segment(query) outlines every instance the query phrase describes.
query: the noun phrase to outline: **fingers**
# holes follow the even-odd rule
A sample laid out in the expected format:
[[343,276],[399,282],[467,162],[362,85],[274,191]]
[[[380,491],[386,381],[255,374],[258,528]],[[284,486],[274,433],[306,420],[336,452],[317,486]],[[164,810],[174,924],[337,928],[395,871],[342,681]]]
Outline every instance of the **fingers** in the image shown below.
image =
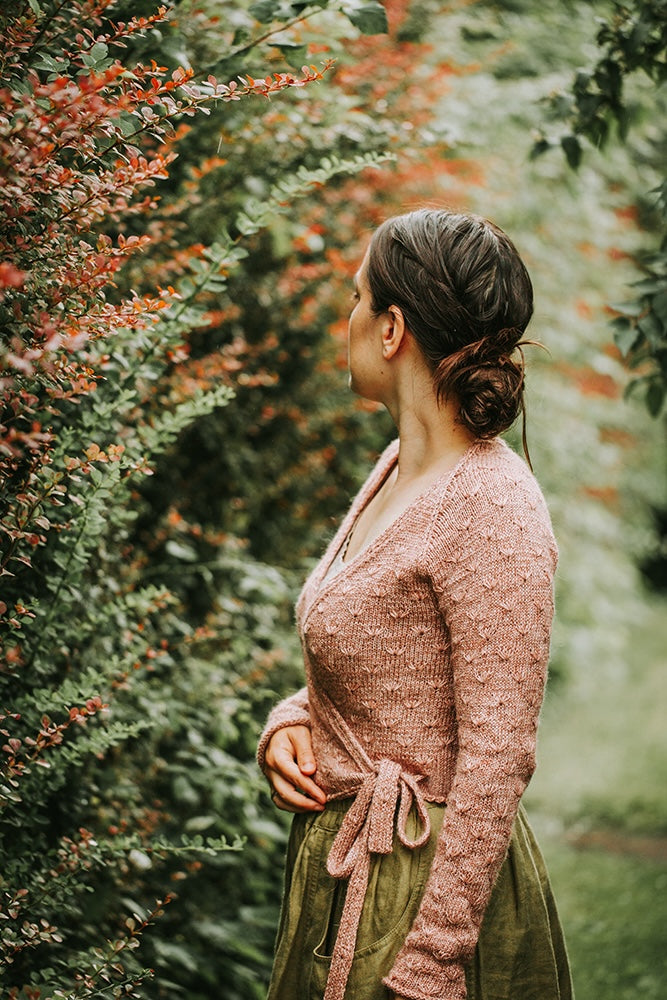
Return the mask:
[[[282,757],[277,760],[277,766],[273,769],[282,780],[281,786],[276,788],[284,799],[284,790],[291,788],[299,796],[306,796],[323,805],[326,801],[326,795],[313,779],[303,774],[292,759],[286,760]],[[276,787],[274,782],[271,786]]]
[[277,807],[284,810],[297,813],[322,811],[326,802],[326,795],[314,779],[317,767],[312,748],[311,732],[307,726],[299,725],[282,728],[273,735],[266,749],[264,770],[272,790],[272,800]]
[[319,812],[324,809],[325,794],[312,782],[314,789],[318,792],[319,798],[310,797],[305,788],[293,784],[277,771],[271,768],[266,768],[266,775],[272,789],[271,798],[277,808],[294,813]]
[[295,727],[290,735],[296,754],[296,760],[299,768],[304,775],[308,775],[313,774],[316,770],[316,764],[312,748],[312,740],[310,730],[306,727]]
[[265,772],[273,789],[279,794],[281,800],[293,806],[303,803],[304,795],[318,803],[325,805],[326,795],[311,776],[316,773],[316,763],[312,750],[310,729],[304,726],[285,727],[276,732],[267,746],[265,758]]

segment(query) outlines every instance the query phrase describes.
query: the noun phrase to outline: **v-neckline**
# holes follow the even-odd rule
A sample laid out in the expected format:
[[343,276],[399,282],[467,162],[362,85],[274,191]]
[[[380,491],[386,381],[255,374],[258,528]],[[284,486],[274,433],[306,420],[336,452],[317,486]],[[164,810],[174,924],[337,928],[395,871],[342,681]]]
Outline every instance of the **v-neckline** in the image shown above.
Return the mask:
[[431,494],[439,488],[445,490],[483,441],[483,439],[475,439],[457,460],[452,467],[439,475],[400,512],[386,527],[348,561],[342,560],[334,573],[329,572],[345,542],[350,536],[360,517],[385,484],[398,463],[398,439],[394,443],[394,447],[387,456],[387,464],[378,470],[377,480],[368,483],[367,490],[361,492],[345,517],[334,539],[336,543],[323,558],[317,578],[313,582],[314,588],[311,602],[305,613],[306,618],[316,602],[322,598],[329,588],[346,576],[385,541],[389,534],[395,531],[407,516]]

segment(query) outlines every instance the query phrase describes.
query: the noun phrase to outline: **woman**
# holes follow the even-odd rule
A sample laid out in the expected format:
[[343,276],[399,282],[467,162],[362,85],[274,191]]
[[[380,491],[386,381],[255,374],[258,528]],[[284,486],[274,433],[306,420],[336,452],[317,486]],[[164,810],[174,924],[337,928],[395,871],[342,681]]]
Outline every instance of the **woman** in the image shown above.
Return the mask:
[[487,220],[438,210],[423,210],[388,220],[376,232],[355,280],[355,304],[349,323],[349,381],[356,394],[385,404],[396,424],[399,438],[382,455],[299,597],[297,613],[308,686],[273,709],[259,744],[258,757],[278,808],[296,813],[288,851],[286,887],[269,1000],[540,1000],[570,1000],[572,994],[564,944],[544,866],[518,801],[534,770],[536,729],[547,669],[557,551],[543,498],[527,465],[497,437],[523,410],[522,336],[532,313],[532,285],[509,237]]

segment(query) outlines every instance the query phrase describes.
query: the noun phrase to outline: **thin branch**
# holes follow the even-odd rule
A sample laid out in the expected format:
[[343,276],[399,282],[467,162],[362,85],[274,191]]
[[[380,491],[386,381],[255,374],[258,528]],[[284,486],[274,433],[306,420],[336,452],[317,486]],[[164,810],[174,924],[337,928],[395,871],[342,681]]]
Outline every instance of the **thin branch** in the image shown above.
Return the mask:
[[218,63],[211,64],[209,68],[202,71],[204,73],[209,73],[213,67],[223,62],[226,63],[237,56],[242,55],[251,50],[273,36],[289,29],[298,24],[306,21],[321,11],[321,8],[313,8],[308,12],[292,19],[292,20],[271,28],[263,34],[258,36],[239,48],[233,50],[222,60],[218,60]]

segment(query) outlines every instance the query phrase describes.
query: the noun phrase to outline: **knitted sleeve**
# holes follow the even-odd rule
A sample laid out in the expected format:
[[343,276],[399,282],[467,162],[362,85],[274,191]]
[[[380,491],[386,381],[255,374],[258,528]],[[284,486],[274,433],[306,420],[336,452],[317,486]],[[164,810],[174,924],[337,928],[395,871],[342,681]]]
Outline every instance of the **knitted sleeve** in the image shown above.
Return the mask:
[[526,475],[525,481],[495,482],[493,491],[477,484],[438,514],[428,548],[425,568],[449,633],[451,666],[457,724],[458,754],[454,777],[430,875],[417,917],[384,985],[410,1000],[462,1000],[466,994],[464,966],[474,952],[485,908],[506,853],[519,800],[534,770],[537,723],[545,685],[553,607],[553,579],[557,553],[546,508],[536,483]]
[[310,717],[307,691],[305,687],[294,694],[278,703],[270,713],[260,738],[257,750],[257,759],[260,769],[264,772],[266,748],[272,736],[279,730],[288,726],[299,725],[305,725],[310,727]]

